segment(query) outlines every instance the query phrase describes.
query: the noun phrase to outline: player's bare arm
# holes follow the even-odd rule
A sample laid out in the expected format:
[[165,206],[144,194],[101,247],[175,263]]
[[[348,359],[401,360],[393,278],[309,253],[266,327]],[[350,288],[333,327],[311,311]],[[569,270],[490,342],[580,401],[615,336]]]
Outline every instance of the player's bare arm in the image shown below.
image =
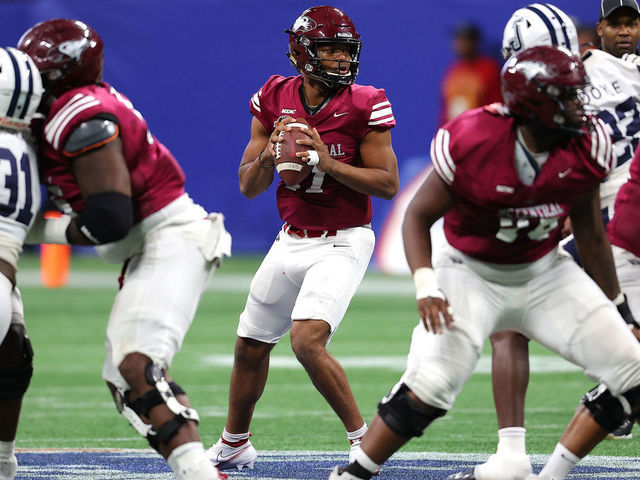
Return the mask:
[[273,181],[274,176],[275,158],[274,144],[283,140],[278,134],[283,130],[291,129],[285,125],[294,121],[290,116],[278,122],[275,129],[270,133],[259,120],[253,117],[251,125],[251,136],[243,154],[239,169],[239,184],[241,193],[248,198],[254,198],[265,191]]
[[[436,172],[432,170],[413,198],[407,208],[402,227],[405,253],[408,264],[415,277],[416,271],[423,268],[432,269],[431,256],[432,249],[431,244],[430,228],[441,217],[452,208],[454,201],[452,194]],[[426,329],[435,333],[443,333],[443,321],[447,328],[451,328],[454,319],[449,310],[449,304],[444,295],[437,291],[437,285],[433,285],[434,291],[430,297],[428,289],[422,296],[416,281],[417,293],[417,303],[418,311]]]
[[619,286],[610,245],[602,220],[599,196],[599,188],[596,187],[585,194],[575,203],[570,214],[571,223],[578,251],[586,272],[591,276],[610,299],[614,299],[620,292]]
[[[75,157],[72,162],[74,174],[81,192],[85,199],[99,194],[120,194],[131,198],[131,182],[129,172],[123,154],[122,142],[119,138],[115,139],[98,148],[90,150],[86,153]],[[70,243],[78,245],[93,245],[97,243],[90,240],[81,232],[76,219],[70,222],[67,232],[67,238]]]
[[[327,173],[340,182],[358,192],[386,199],[392,199],[399,189],[399,180],[396,156],[392,147],[390,130],[380,131],[372,130],[365,135],[360,145],[360,154],[365,168],[354,166],[337,161],[330,156],[327,147],[322,141],[316,129],[305,130],[309,136],[309,140],[299,140],[298,143],[308,145],[318,153],[319,159],[317,167],[320,171]],[[308,159],[308,152],[299,152],[298,156]]]

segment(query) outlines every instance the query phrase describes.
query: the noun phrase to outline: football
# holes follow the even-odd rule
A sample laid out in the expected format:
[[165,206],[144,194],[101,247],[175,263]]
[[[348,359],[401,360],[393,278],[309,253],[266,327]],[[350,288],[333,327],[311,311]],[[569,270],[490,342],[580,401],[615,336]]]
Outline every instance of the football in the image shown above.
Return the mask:
[[293,128],[289,131],[280,132],[280,137],[284,139],[275,145],[275,167],[283,183],[289,186],[297,185],[303,181],[312,171],[312,167],[295,154],[295,153],[309,150],[308,146],[295,143],[297,139],[309,138],[301,129],[309,127],[305,124],[297,122],[287,124]]

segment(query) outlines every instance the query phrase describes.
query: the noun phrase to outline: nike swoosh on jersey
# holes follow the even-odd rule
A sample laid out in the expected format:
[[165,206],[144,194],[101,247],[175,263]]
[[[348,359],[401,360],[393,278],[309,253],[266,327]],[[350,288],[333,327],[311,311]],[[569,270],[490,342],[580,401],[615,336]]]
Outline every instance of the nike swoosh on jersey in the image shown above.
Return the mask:
[[347,114],[349,112],[344,112],[340,113],[334,112],[334,117],[336,117],[336,118]]
[[563,178],[567,176],[572,170],[572,168],[570,168],[562,172],[558,172],[558,178]]

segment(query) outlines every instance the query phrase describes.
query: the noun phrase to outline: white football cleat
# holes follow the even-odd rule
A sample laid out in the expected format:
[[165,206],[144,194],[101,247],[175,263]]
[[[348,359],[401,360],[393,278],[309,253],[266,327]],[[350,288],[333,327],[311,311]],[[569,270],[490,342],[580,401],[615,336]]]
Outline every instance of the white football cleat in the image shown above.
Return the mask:
[[208,458],[205,457],[203,460],[187,466],[176,473],[176,480],[225,480],[229,477],[226,473],[219,472],[217,468],[212,465]]
[[252,469],[254,468],[254,463],[257,458],[257,452],[249,440],[237,447],[233,447],[223,442],[220,438],[218,442],[208,449],[205,453],[212,463],[216,467],[220,470],[236,469],[240,471],[245,467]]
[[491,455],[485,463],[475,466],[474,471],[474,476],[475,480],[525,480],[532,472],[531,462],[529,456],[524,454],[495,454]]
[[17,464],[17,459],[14,454],[9,460],[0,461],[0,480],[14,480],[17,470],[18,462]]

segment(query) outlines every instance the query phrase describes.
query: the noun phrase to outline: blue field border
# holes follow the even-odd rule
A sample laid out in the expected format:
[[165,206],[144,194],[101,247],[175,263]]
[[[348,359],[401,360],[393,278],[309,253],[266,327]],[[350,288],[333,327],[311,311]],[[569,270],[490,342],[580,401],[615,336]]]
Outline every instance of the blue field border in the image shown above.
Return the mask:
[[[124,449],[48,450],[24,450],[17,451],[19,464],[17,480],[69,480],[87,479],[96,480],[170,480],[174,478],[165,461],[152,450]],[[259,458],[253,470],[231,471],[231,478],[242,480],[289,480],[326,479],[334,465],[346,463],[347,457],[345,452],[296,451],[288,452],[259,451]],[[444,479],[450,474],[472,466],[487,459],[487,455],[475,454],[411,453],[399,452],[384,465],[378,480],[406,480]],[[612,479],[640,479],[640,458],[588,456],[577,466],[567,478],[579,478],[605,480]],[[540,455],[531,455],[534,471],[539,471],[547,457]]]

